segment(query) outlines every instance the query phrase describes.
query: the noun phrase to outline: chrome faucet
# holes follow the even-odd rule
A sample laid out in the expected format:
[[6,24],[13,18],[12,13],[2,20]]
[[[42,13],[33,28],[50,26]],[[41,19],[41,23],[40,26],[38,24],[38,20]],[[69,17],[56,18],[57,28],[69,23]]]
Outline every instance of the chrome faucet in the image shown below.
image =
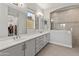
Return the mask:
[[17,36],[13,37],[14,40],[22,38],[19,36],[21,35],[15,35]]

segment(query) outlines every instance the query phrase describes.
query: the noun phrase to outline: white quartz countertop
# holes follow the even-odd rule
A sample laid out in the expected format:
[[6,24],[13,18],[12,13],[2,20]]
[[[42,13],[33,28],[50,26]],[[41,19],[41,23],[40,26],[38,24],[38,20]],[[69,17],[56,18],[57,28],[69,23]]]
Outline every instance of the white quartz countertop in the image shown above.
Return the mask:
[[50,31],[45,31],[47,32],[37,33],[33,34],[29,34],[19,35],[22,37],[19,39],[14,40],[13,37],[10,39],[8,38],[7,40],[7,38],[3,40],[0,40],[0,51],[6,49],[10,47],[18,44],[32,39],[38,37],[47,33],[50,33]]

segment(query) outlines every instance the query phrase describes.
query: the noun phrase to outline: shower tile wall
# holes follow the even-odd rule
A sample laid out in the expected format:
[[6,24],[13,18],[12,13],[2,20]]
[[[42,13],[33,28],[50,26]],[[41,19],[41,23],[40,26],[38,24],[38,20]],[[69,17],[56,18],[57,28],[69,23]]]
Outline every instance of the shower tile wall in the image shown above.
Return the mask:
[[[53,28],[57,30],[61,29],[68,30],[72,31],[73,43],[75,45],[79,45],[79,8],[74,8],[76,9],[71,9],[60,12],[56,12],[52,14],[52,16],[51,20],[53,20],[54,26]],[[63,28],[61,25],[61,24],[65,24]]]

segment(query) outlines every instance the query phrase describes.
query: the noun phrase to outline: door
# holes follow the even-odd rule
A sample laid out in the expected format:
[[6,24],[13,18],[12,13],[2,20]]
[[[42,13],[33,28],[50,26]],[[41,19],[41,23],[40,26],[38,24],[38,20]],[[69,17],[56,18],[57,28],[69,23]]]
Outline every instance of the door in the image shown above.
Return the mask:
[[35,54],[35,39],[31,39],[33,40],[30,40],[26,42],[25,43],[25,56],[34,56]]

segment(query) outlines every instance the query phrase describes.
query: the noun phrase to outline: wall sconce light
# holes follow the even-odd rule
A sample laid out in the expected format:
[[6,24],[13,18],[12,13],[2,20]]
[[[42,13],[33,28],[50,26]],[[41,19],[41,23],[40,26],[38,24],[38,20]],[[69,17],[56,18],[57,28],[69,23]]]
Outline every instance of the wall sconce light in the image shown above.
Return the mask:
[[18,3],[18,7],[24,7],[24,3]]

